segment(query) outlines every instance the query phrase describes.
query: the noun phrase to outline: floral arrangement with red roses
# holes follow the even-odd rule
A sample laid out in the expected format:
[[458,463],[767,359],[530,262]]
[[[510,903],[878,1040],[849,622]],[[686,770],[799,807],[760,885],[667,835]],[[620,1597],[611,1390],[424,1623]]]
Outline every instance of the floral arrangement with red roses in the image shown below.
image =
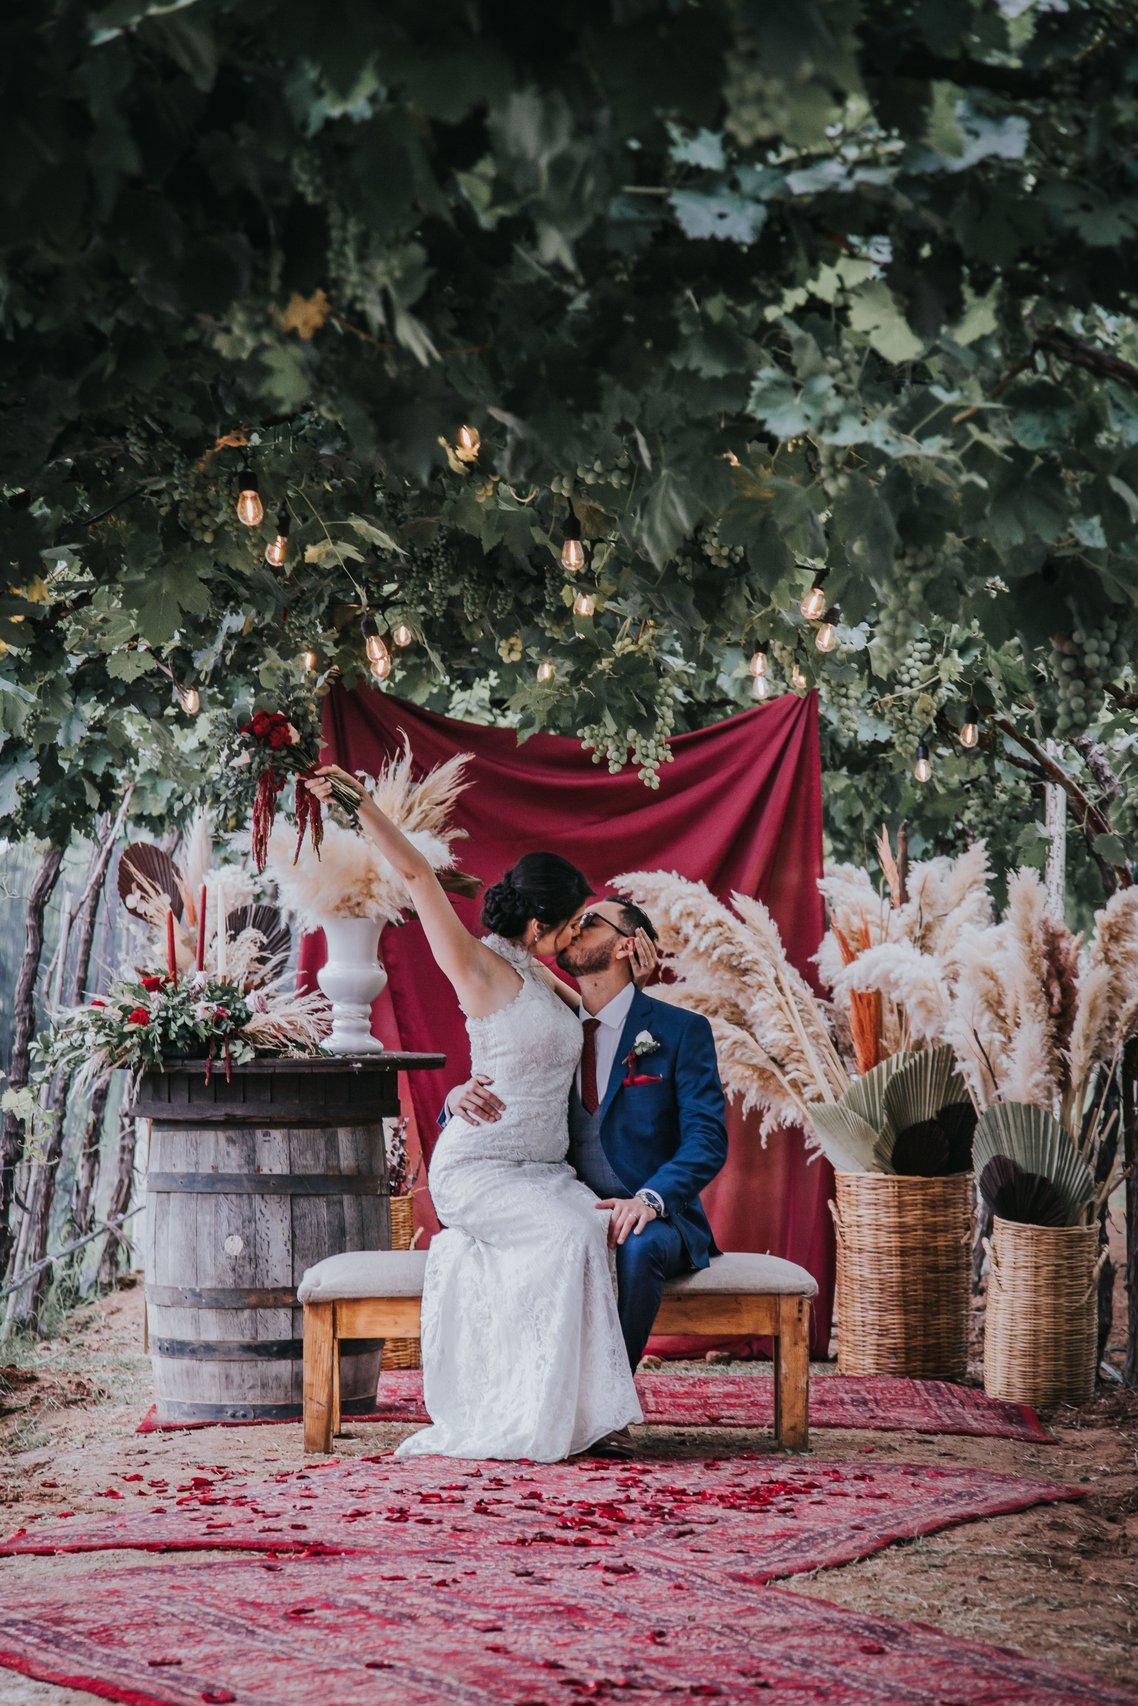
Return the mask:
[[[255,709],[248,718],[240,722],[222,754],[224,791],[230,804],[242,804],[251,812],[251,847],[253,863],[259,874],[267,863],[269,839],[280,797],[291,779],[296,781],[295,819],[297,829],[296,856],[310,834],[314,851],[319,854],[324,828],[320,802],[302,783],[317,767],[319,742],[310,705],[298,704],[281,709]],[[335,802],[354,820],[359,797],[346,788],[335,788]]]

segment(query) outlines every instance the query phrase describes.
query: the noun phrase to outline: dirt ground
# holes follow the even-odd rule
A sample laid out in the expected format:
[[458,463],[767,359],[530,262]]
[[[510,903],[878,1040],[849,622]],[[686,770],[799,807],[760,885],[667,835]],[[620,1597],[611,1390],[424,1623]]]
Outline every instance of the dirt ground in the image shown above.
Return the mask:
[[[816,1458],[848,1462],[866,1454],[913,1463],[970,1465],[1070,1482],[1088,1489],[1085,1500],[976,1522],[887,1550],[867,1560],[795,1577],[785,1584],[796,1591],[880,1614],[920,1620],[949,1633],[1053,1658],[1057,1664],[1121,1682],[1138,1682],[1138,1397],[1114,1388],[1080,1411],[1060,1410],[1047,1417],[1058,1437],[1057,1445],[948,1436],[815,1430],[811,1447]],[[72,1316],[67,1331],[30,1349],[24,1367],[0,1381],[0,1528],[9,1533],[34,1512],[53,1507],[103,1514],[95,1495],[126,1471],[178,1479],[220,1464],[258,1474],[304,1461],[298,1427],[222,1428],[138,1437],[133,1431],[149,1403],[149,1364],[142,1352],[142,1291],[138,1283]],[[643,1454],[663,1458],[770,1450],[769,1436],[736,1429],[681,1430],[647,1427],[637,1430]],[[107,1554],[0,1559],[0,1595],[29,1591],[58,1574],[99,1570]],[[0,1672],[0,1702],[81,1706],[93,1696]],[[400,1425],[353,1424],[351,1435],[336,1441],[339,1456],[392,1447],[409,1429]],[[741,1373],[765,1367],[734,1363]]]

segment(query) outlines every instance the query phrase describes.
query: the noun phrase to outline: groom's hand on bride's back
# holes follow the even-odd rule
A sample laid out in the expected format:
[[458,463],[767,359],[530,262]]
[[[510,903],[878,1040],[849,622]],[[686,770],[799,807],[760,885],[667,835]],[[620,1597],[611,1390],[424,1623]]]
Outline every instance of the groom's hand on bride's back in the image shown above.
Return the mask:
[[505,1105],[488,1087],[494,1081],[489,1076],[478,1074],[451,1090],[446,1099],[446,1106],[451,1115],[458,1114],[472,1124],[491,1123],[501,1118]]

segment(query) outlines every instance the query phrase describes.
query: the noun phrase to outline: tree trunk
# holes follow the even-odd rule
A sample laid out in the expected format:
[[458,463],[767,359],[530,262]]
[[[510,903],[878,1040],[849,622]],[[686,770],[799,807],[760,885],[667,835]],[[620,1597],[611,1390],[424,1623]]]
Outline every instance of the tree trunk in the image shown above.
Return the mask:
[[[31,1170],[26,1213],[16,1242],[10,1279],[37,1267],[48,1251],[59,1167],[63,1158],[68,1094],[74,1075],[58,1071],[52,1076],[45,1099],[46,1137],[43,1153]],[[76,914],[75,961],[67,1005],[78,1005],[87,986],[94,935],[112,849],[120,831],[133,790],[133,784],[127,788],[114,819],[102,818],[98,824],[87,884]],[[5,1329],[36,1326],[51,1277],[51,1268],[43,1268],[20,1290],[9,1295],[4,1322]]]
[[77,1239],[91,1231],[94,1220],[94,1205],[100,1162],[104,1121],[111,1082],[111,1072],[102,1072],[93,1084],[77,1164],[76,1176],[70,1208],[71,1239]]
[[1138,1037],[1130,1039],[1123,1052],[1120,1085],[1122,1125],[1123,1160],[1125,1169],[1126,1287],[1128,1310],[1127,1346],[1123,1372],[1124,1383],[1138,1388]]
[[[129,1209],[134,1187],[134,1167],[137,1125],[134,1117],[126,1112],[125,1102],[119,1114],[119,1138],[114,1181],[105,1217],[108,1222],[120,1221]],[[122,1264],[122,1251],[130,1248],[123,1238],[109,1233],[99,1265],[96,1282],[99,1289],[108,1290],[113,1288]]]
[[[43,946],[45,909],[57,883],[64,854],[63,847],[50,847],[43,857],[28,896],[25,920],[25,944],[13,1000],[13,1038],[8,1070],[8,1087],[18,1089],[27,1085],[31,1042],[35,1032],[36,1014],[35,988]],[[12,1211],[15,1168],[24,1146],[24,1123],[12,1112],[6,1112],[0,1127],[0,1274],[6,1270],[15,1239]]]

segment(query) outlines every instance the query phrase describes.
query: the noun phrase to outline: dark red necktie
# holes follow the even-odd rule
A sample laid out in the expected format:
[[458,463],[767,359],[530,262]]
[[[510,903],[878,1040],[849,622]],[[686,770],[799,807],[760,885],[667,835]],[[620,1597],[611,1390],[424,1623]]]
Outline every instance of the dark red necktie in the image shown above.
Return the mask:
[[596,1046],[595,1037],[600,1021],[592,1017],[587,1017],[582,1022],[584,1037],[581,1059],[581,1100],[586,1111],[591,1114],[596,1112],[599,1105],[596,1064]]

